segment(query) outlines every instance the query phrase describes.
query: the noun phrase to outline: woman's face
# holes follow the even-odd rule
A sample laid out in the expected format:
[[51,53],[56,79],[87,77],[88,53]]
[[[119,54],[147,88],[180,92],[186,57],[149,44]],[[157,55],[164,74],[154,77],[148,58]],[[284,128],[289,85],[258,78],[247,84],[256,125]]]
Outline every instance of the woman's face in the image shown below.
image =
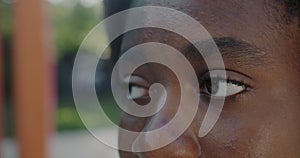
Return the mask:
[[[177,157],[193,158],[202,157],[212,158],[217,157],[234,157],[295,158],[300,156],[300,86],[300,44],[299,28],[297,18],[287,14],[284,3],[273,0],[260,0],[244,1],[240,0],[230,1],[194,0],[151,0],[148,4],[175,8],[193,17],[203,25],[215,40],[223,57],[228,79],[217,78],[218,82],[222,82],[229,89],[221,115],[214,127],[205,137],[199,138],[198,132],[210,99],[215,94],[210,81],[206,64],[202,57],[198,55],[187,41],[174,33],[156,29],[144,29],[132,31],[126,34],[122,45],[123,52],[132,47],[145,42],[160,42],[171,46],[182,52],[192,65],[198,77],[200,100],[197,114],[189,128],[175,141],[163,148],[149,152],[139,153],[120,152],[121,158],[140,157],[144,158]],[[136,117],[123,113],[120,126],[133,131],[150,131],[163,126],[173,117],[177,110],[180,96],[180,90],[178,81],[173,73],[166,67],[156,64],[146,64],[136,70],[130,80],[130,91],[132,96],[138,104],[145,104],[149,102],[148,89],[152,83],[161,83],[165,86],[168,95],[164,106],[161,111],[152,117],[144,118]],[[146,142],[145,146],[152,144],[154,140],[150,138]],[[121,135],[119,141],[123,141]],[[160,141],[165,141],[162,137]]]

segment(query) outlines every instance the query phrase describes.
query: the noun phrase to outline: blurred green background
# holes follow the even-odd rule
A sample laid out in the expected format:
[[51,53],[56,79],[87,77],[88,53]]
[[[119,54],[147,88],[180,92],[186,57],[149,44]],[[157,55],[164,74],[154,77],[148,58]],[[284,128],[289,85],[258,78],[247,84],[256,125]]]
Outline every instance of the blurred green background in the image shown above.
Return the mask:
[[[75,108],[72,96],[71,81],[71,77],[74,59],[78,49],[83,39],[94,26],[102,20],[103,16],[103,6],[100,0],[48,0],[47,7],[51,17],[50,16],[53,32],[54,30],[54,39],[56,48],[57,68],[57,86],[58,96],[57,101],[58,103],[56,115],[56,119],[57,129],[59,132],[72,130],[85,129],[85,128],[78,115]],[[14,136],[14,125],[12,94],[12,86],[11,59],[11,55],[13,28],[13,5],[14,1],[10,0],[2,0],[0,6],[1,14],[1,27],[3,34],[3,42],[5,65],[5,112],[6,116],[5,123],[6,136]],[[118,120],[118,110],[115,106],[108,106],[112,104],[108,99],[103,102],[110,108],[105,108],[107,115],[114,120]],[[96,41],[99,42],[106,42],[104,41]]]

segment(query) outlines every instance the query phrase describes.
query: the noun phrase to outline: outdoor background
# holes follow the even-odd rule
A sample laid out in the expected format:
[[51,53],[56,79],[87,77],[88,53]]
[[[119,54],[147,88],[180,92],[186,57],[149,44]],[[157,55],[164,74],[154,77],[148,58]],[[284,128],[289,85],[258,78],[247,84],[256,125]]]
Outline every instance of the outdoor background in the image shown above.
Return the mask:
[[[73,101],[71,79],[72,81],[72,71],[74,59],[78,49],[83,39],[94,26],[102,20],[103,16],[103,5],[101,0],[47,0],[47,11],[50,16],[49,26],[53,32],[55,51],[55,90],[56,97],[54,101],[54,105],[55,111],[54,115],[55,121],[54,137],[51,138],[52,144],[50,151],[50,157],[65,158],[70,157],[75,158],[88,157],[113,157],[117,155],[114,151],[103,145],[99,145],[98,141],[85,130],[85,128],[78,115]],[[5,122],[4,133],[5,137],[2,144],[2,158],[19,158],[16,136],[13,88],[12,48],[14,27],[13,26],[13,6],[16,0],[1,0],[0,9],[3,51],[4,72],[4,112]],[[118,120],[118,109],[114,108],[110,99],[104,98],[106,112],[113,120]],[[96,82],[99,87],[107,84],[107,76],[104,65],[97,73]],[[109,127],[105,127],[103,134],[110,135]],[[109,53],[106,58],[104,57],[104,64],[109,60]],[[97,42],[106,42],[105,34],[102,41],[94,41]],[[30,89],[27,90],[30,94]]]

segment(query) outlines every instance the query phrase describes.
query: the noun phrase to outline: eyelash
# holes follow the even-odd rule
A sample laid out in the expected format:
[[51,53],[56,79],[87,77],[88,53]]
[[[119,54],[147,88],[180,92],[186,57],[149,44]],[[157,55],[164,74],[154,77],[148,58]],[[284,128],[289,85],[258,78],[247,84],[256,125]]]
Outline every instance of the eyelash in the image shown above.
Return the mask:
[[[221,78],[223,77],[216,76],[214,77],[212,77],[213,80],[218,79],[216,80],[224,81],[240,86],[244,86],[251,87],[249,86],[243,81],[238,81],[230,78],[232,77],[228,76],[227,77],[226,79]],[[199,80],[200,85],[208,81],[211,81],[211,78],[209,75],[204,76],[200,81]]]

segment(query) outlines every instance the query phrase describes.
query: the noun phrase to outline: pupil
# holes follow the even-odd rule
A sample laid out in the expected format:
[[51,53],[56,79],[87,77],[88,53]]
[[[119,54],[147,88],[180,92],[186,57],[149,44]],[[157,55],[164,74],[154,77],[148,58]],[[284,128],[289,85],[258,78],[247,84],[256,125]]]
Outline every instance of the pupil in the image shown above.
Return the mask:
[[219,83],[218,85],[219,81],[218,79],[211,79],[207,84],[207,91],[211,94],[216,94],[217,93],[219,88]]
[[133,93],[132,92],[132,87],[133,87],[130,83],[129,86],[129,94]]

